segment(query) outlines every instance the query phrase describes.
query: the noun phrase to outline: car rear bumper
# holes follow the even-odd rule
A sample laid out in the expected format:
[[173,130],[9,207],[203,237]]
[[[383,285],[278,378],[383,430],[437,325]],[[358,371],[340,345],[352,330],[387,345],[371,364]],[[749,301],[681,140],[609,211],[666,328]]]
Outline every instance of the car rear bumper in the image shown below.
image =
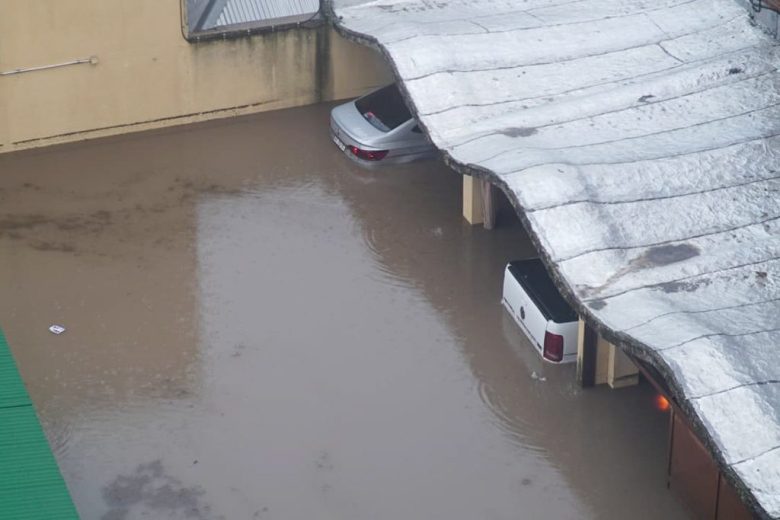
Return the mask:
[[[397,147],[373,144],[368,144],[372,141],[376,141],[377,135],[370,135],[376,131],[359,113],[353,103],[348,103],[335,108],[331,111],[330,126],[331,139],[338,148],[352,160],[363,167],[372,168],[386,164],[393,164],[406,163],[418,160],[435,158],[439,153],[433,145],[405,147]],[[378,161],[368,161],[355,156],[350,150],[352,146],[368,151],[389,150],[386,157]],[[363,132],[369,139],[364,139],[346,129],[358,128],[358,133]],[[372,128],[367,130],[364,125]],[[358,123],[355,118],[361,119]]]

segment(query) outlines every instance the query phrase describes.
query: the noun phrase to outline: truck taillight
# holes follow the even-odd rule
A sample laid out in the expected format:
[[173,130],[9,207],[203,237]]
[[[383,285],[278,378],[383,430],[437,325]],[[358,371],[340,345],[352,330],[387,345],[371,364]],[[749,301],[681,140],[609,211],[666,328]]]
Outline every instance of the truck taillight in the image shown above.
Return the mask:
[[554,362],[561,362],[563,358],[564,344],[564,340],[563,336],[547,332],[546,332],[544,337],[543,354],[544,358]]

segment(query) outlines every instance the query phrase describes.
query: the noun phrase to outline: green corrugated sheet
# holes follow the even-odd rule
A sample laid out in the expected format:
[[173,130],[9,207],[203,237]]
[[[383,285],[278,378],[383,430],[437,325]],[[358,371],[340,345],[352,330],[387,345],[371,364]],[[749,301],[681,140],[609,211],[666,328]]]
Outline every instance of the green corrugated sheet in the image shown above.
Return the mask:
[[0,330],[0,408],[24,405],[32,405],[31,401],[13,360],[2,332]]
[[0,330],[0,520],[76,520],[78,516],[56,462],[41,427],[28,394],[18,372],[4,336]]

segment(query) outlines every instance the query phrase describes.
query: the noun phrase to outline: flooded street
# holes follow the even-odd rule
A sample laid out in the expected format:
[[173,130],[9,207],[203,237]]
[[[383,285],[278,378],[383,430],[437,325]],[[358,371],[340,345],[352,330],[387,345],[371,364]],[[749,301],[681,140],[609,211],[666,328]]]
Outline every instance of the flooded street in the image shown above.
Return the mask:
[[[603,388],[583,391],[575,384],[575,367],[544,365],[499,304],[505,262],[535,254],[510,208],[502,208],[496,231],[468,226],[461,216],[460,177],[438,161],[366,172],[349,162],[327,138],[328,106],[324,105],[0,157],[0,319],[82,519],[114,520],[153,519],[562,519],[685,518],[665,484],[667,417],[652,408],[654,393],[648,385],[615,391]],[[56,322],[68,330],[58,337],[46,329]]]

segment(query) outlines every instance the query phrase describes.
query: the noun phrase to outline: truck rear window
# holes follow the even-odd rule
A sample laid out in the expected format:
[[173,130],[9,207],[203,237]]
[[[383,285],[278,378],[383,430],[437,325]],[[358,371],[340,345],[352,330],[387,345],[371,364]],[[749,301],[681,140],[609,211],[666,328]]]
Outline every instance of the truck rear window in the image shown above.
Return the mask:
[[355,102],[358,110],[368,122],[381,131],[387,132],[401,125],[412,117],[400,93],[396,84],[391,84],[359,99]]
[[576,312],[571,308],[558,291],[540,259],[531,259],[511,262],[508,267],[510,272],[548,320],[558,323],[567,323],[578,320]]

